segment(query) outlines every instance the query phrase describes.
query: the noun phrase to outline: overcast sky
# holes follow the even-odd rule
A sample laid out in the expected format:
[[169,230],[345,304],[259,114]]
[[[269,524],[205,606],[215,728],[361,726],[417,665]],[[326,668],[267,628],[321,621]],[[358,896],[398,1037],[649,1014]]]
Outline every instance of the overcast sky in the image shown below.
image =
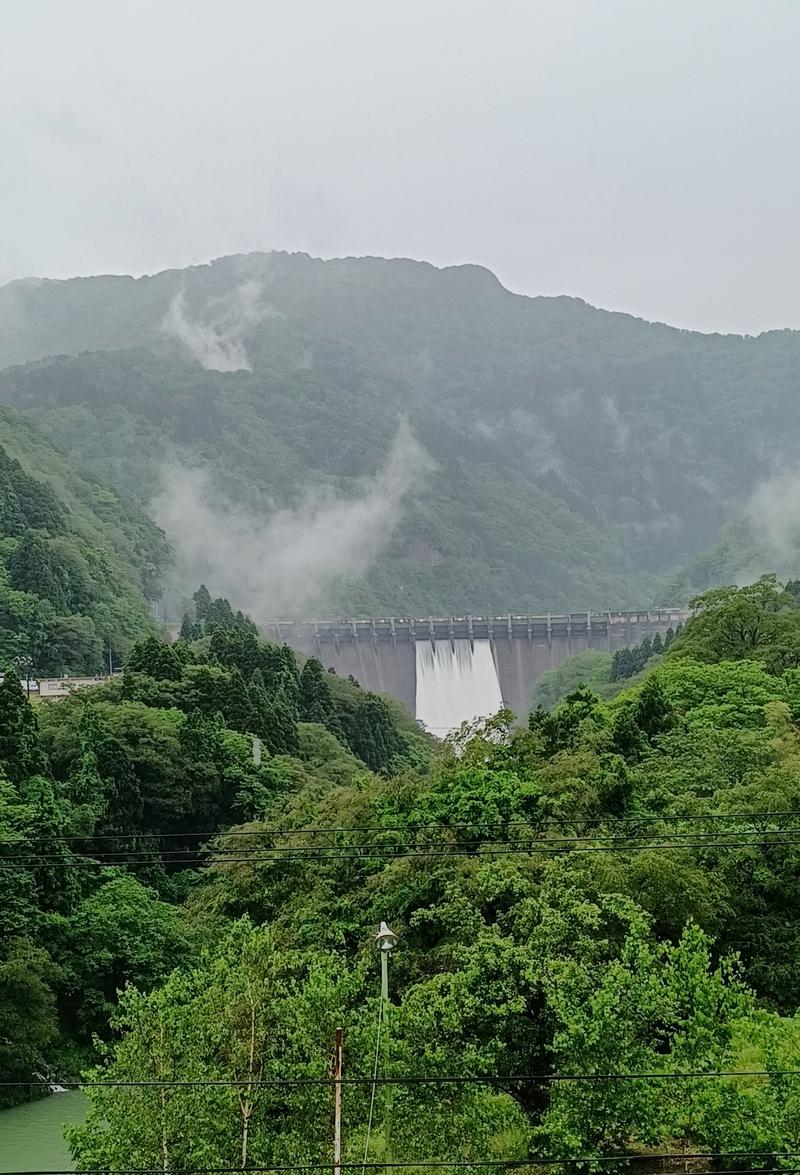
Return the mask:
[[799,0],[193,0],[0,0],[0,147],[0,282],[31,274],[58,277],[104,272],[142,273],[199,262],[227,253],[275,248],[329,256],[368,254],[421,258],[440,265],[471,261],[490,267],[507,287],[523,293],[573,294],[605,307],[693,328],[754,333],[771,327],[800,326]]

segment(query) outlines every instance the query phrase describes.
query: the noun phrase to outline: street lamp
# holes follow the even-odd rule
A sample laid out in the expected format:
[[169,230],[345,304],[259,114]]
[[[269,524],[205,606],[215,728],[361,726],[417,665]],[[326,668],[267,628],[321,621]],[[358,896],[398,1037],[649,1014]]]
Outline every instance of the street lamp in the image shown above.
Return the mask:
[[398,939],[397,935],[389,928],[386,922],[382,921],[375,937],[380,952],[381,962],[381,993],[384,1004],[384,1017],[387,1011],[385,1006],[388,1001],[388,954],[396,946]]
[[[388,956],[397,943],[398,937],[383,920],[375,937],[380,952],[381,964],[381,1002],[382,1018],[386,1029],[388,1029],[388,1013],[389,1007],[388,984]],[[384,1162],[391,1162],[391,1120],[393,1104],[393,1090],[391,1085],[387,1085],[385,1097],[384,1132]],[[384,1030],[384,1057],[388,1060],[388,1031]],[[388,1062],[385,1068],[385,1075],[388,1076]]]

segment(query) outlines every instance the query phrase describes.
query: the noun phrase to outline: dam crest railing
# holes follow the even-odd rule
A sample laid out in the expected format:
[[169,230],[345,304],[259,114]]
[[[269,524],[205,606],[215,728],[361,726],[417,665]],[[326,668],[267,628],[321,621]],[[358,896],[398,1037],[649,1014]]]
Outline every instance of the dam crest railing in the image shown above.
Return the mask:
[[592,637],[613,637],[637,641],[647,635],[685,622],[689,614],[684,608],[658,608],[633,611],[586,611],[529,615],[473,616],[438,618],[405,618],[275,621],[262,625],[266,636],[289,645],[307,647],[328,645],[381,644],[415,643],[421,640],[433,641],[478,640],[521,640],[536,641],[583,637],[589,642]]

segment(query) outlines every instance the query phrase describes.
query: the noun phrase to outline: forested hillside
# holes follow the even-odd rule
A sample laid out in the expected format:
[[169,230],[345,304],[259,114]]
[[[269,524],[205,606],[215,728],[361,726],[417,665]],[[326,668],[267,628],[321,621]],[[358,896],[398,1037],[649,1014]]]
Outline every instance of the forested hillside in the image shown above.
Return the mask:
[[[7,1096],[27,1096],[34,1071],[67,1080],[91,1058],[89,1120],[70,1132],[80,1170],[218,1168],[330,1162],[330,1059],[334,1028],[345,1027],[344,1160],[381,1162],[389,1152],[413,1160],[557,1165],[559,1159],[697,1155],[691,1170],[782,1169],[781,1157],[796,1151],[800,1061],[800,784],[800,616],[795,595],[764,579],[750,588],[710,593],[645,679],[607,703],[579,685],[550,713],[536,711],[524,729],[512,729],[505,713],[456,737],[431,758],[428,742],[381,703],[307,661],[301,672],[290,652],[258,641],[247,618],[200,590],[177,645],[145,640],[132,649],[123,680],[33,712],[10,676],[0,688],[2,876],[0,911],[0,1074]],[[383,918],[397,934],[382,1046],[376,1048],[380,985],[374,933]],[[370,1080],[377,1055],[380,1083],[371,1109]]]
[[107,1040],[119,988],[130,981],[147,990],[164,979],[176,963],[197,958],[206,933],[190,926],[179,906],[199,882],[210,856],[204,847],[220,830],[259,818],[283,799],[312,806],[322,797],[354,789],[373,793],[380,781],[427,768],[432,742],[398,705],[324,671],[313,658],[300,667],[290,649],[259,642],[252,621],[201,588],[195,595],[190,637],[169,645],[149,636],[132,646],[123,675],[60,702],[30,706],[13,671],[0,684],[0,1103],[24,1100],[37,1091],[26,1084],[39,1072],[75,1075],[90,1058],[93,1032]]
[[21,665],[34,674],[94,673],[123,658],[134,641],[151,630],[148,599],[159,595],[158,578],[168,556],[163,535],[139,507],[78,469],[69,457],[11,409],[0,406],[0,663]]
[[[436,465],[405,497],[402,521],[388,548],[363,581],[341,583],[323,602],[330,614],[547,610],[672,602],[744,571],[759,573],[770,559],[790,573],[797,545],[785,508],[792,486],[771,493],[769,480],[800,465],[800,340],[795,332],[772,332],[756,338],[699,335],[592,308],[575,298],[524,298],[508,292],[486,271],[471,265],[442,270],[420,263],[369,258],[326,262],[280,253],[223,259],[210,265],[138,279],[110,277],[15,283],[0,290],[0,399],[15,405],[112,483],[148,502],[165,463],[180,458],[209,468],[221,497],[262,510],[293,503],[312,484],[350,496],[384,464],[401,414]],[[697,561],[733,519],[714,553]]]

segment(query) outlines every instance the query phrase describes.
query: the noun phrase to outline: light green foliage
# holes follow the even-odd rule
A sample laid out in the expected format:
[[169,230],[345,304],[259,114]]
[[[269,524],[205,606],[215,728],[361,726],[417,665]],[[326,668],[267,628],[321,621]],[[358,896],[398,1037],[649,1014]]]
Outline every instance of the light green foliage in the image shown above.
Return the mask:
[[188,943],[176,908],[159,900],[154,892],[141,884],[131,875],[109,876],[101,886],[80,902],[55,930],[53,953],[63,968],[62,983],[70,1012],[75,1018],[79,1033],[96,1032],[104,1034],[115,1009],[117,993],[131,980],[146,991],[164,978],[187,953]]
[[597,693],[602,693],[602,687],[611,682],[611,653],[600,650],[586,650],[567,659],[562,665],[555,669],[547,670],[535,683],[533,694],[533,707],[541,706],[546,710],[552,709],[579,685],[585,685]]
[[[6,940],[0,953],[0,1072],[6,1081],[29,1081],[32,1071],[42,1064],[47,1048],[53,1044],[58,1032],[58,1021],[52,985],[57,973],[48,954],[24,939]],[[24,1088],[0,1090],[0,1107],[25,1099],[28,1093]]]
[[671,655],[710,662],[750,659],[761,662],[773,673],[800,665],[800,613],[792,596],[782,591],[773,576],[765,576],[744,588],[726,587],[712,590],[692,601],[693,615],[671,649]]
[[254,929],[246,920],[234,925],[214,952],[200,959],[194,969],[175,973],[160,990],[147,997],[131,991],[122,1000],[114,1024],[126,1033],[101,1072],[108,1078],[128,1079],[134,1073],[149,1078],[194,1080],[199,1072],[209,1079],[233,1080],[233,1087],[133,1091],[95,1088],[91,1092],[92,1107],[86,1124],[70,1130],[71,1149],[80,1168],[135,1166],[147,1168],[194,1166],[230,1167],[315,1161],[328,1152],[329,1112],[316,1087],[257,1087],[247,1084],[290,1074],[297,1077],[327,1077],[332,1034],[342,1019],[352,981],[329,953],[277,950],[267,930]]
[[298,725],[299,756],[302,761],[333,784],[351,784],[359,776],[366,772],[366,766],[326,728],[318,724],[302,722]]
[[[601,968],[589,966],[580,957],[553,959],[544,980],[544,990],[556,1022],[552,1045],[556,1071],[580,1074],[603,1073],[664,1073],[723,1068],[730,1062],[733,1024],[746,1013],[754,1013],[754,1001],[737,980],[735,969],[725,963],[714,969],[707,938],[690,923],[676,944],[653,944],[646,923],[631,904],[619,903],[619,917],[631,927],[618,956]],[[701,1145],[708,1145],[696,1118],[691,1120],[697,1088],[692,1082],[635,1081],[622,1083],[559,1083],[537,1135],[549,1153],[619,1153],[633,1137],[647,1146],[692,1134]]]

